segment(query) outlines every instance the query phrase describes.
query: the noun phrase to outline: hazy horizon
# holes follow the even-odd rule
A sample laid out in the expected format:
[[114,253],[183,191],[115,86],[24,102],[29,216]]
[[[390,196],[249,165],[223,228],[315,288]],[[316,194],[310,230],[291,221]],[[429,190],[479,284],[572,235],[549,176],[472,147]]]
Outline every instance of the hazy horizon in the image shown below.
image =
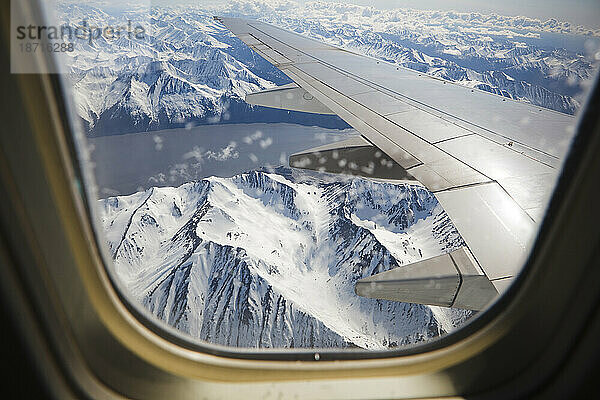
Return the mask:
[[[574,0],[570,1],[554,0],[505,0],[501,2],[476,0],[454,0],[450,1],[440,0],[347,0],[343,2],[365,6],[372,6],[378,9],[411,8],[423,10],[433,10],[467,12],[476,12],[484,14],[493,13],[510,16],[523,16],[545,20],[552,18],[563,21],[567,21],[577,25],[584,25],[591,28],[600,28],[600,3],[596,0]],[[327,2],[339,3],[339,0],[320,0]],[[296,0],[301,3],[306,3],[313,0]]]
[[[596,29],[600,28],[600,3],[596,0],[572,0],[567,2],[560,0],[503,0],[502,2],[482,0],[454,0],[450,1],[442,0],[348,0],[344,1],[336,0],[319,0],[326,2],[350,4],[365,6],[371,6],[377,9],[410,8],[422,10],[432,10],[466,12],[476,12],[484,14],[494,13],[509,16],[522,16],[544,20],[554,18],[560,21],[566,21],[576,25],[583,25],[589,28]],[[219,2],[214,0],[155,0],[151,1],[147,0],[143,3],[158,5],[193,4],[200,6],[213,5]],[[309,3],[315,0],[291,0],[301,4]]]

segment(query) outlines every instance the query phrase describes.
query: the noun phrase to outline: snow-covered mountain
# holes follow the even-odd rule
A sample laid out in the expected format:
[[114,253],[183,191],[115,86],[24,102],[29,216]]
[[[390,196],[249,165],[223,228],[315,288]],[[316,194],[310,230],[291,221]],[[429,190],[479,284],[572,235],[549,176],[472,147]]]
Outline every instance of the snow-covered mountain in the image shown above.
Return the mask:
[[382,11],[371,8],[345,4],[316,2],[302,4],[289,1],[255,1],[237,0],[213,6],[195,7],[139,7],[117,12],[90,6],[65,3],[58,8],[60,21],[74,26],[84,21],[93,26],[116,26],[129,20],[146,28],[144,40],[121,38],[117,42],[99,39],[90,44],[78,42],[74,53],[67,53],[79,115],[94,136],[179,127],[187,125],[220,122],[291,122],[338,128],[347,126],[336,117],[311,115],[249,106],[242,101],[246,93],[290,82],[289,78],[254,53],[211,17],[216,14],[257,18],[323,41],[474,87],[567,113],[574,113],[580,105],[583,91],[597,69],[597,41],[588,40],[582,48],[563,49],[560,33],[596,34],[600,33],[553,20],[546,22],[519,17],[486,16],[476,13],[431,12],[399,9]]
[[[577,51],[562,48],[562,38],[558,35],[548,39],[551,21],[526,24],[522,21],[499,18],[495,15],[486,16],[476,13],[433,12],[401,9],[391,11],[338,3],[314,2],[291,9],[271,7],[265,2],[258,8],[250,6],[231,13],[242,16],[249,14],[259,19],[336,46],[378,58],[465,85],[574,115],[580,105],[582,93],[597,71],[600,39],[586,40],[588,48]],[[600,33],[581,28],[575,31],[596,35]]]
[[117,273],[134,297],[159,318],[193,337],[214,343],[239,347],[359,347],[369,349],[383,349],[421,341],[449,332],[468,319],[472,313],[468,311],[361,298],[353,292],[354,283],[362,277],[456,249],[463,241],[432,194],[419,185],[382,183],[367,179],[306,172],[281,167],[274,170],[256,170],[229,178],[210,178],[176,187],[153,188],[131,195],[100,200],[104,226]]
[[243,102],[244,94],[290,82],[289,78],[265,60],[255,55],[249,48],[213,19],[209,13],[200,10],[180,11],[154,9],[149,13],[141,11],[131,11],[121,14],[111,14],[102,9],[86,5],[70,4],[60,8],[61,22],[69,26],[79,26],[84,20],[88,26],[121,26],[131,21],[134,26],[140,25],[145,28],[144,39],[130,38],[124,35],[116,41],[108,41],[102,37],[90,42],[77,42],[74,54],[66,53],[70,70],[69,78],[72,83],[78,113],[92,136],[105,135],[180,127],[190,124],[222,122],[293,122],[336,128],[347,128],[346,124],[337,117],[312,115],[254,107]]

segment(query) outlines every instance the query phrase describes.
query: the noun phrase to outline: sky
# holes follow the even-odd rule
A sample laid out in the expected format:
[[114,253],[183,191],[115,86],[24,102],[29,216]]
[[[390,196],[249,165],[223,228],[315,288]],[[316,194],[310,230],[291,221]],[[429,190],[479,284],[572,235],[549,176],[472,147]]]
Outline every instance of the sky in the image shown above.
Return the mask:
[[[407,8],[426,10],[454,10],[460,12],[496,13],[501,15],[516,16],[524,16],[546,20],[552,18],[562,21],[567,21],[577,25],[583,25],[590,28],[596,29],[600,28],[600,0],[319,0],[322,1],[372,6],[378,9]],[[207,3],[215,4],[222,0],[136,0],[136,3],[151,5],[193,4],[200,6]],[[127,3],[127,0],[92,0],[88,3],[120,4]],[[291,0],[301,4],[315,0]]]
[[[473,12],[488,13],[493,12],[498,14],[511,16],[520,15],[544,20],[552,18],[573,23],[579,25],[584,25],[591,28],[600,28],[600,0],[344,0],[343,2],[374,7],[379,9],[402,8],[411,8],[427,10],[453,10],[461,12]],[[323,0],[331,2],[342,2],[338,0]],[[302,4],[310,0],[301,0]]]

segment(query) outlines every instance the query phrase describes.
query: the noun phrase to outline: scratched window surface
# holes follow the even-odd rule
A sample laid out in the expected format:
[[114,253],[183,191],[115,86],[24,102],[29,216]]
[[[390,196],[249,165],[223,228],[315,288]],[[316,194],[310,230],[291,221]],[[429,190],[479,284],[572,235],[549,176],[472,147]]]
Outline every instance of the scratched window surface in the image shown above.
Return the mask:
[[[69,69],[62,79],[74,98],[77,121],[86,133],[77,143],[93,176],[87,183],[94,196],[112,272],[127,297],[163,322],[200,342],[243,348],[323,348],[384,350],[422,343],[455,331],[484,310],[516,277],[523,261],[515,255],[513,269],[507,271],[497,257],[508,252],[492,235],[497,227],[472,216],[489,211],[482,204],[497,203],[504,228],[524,217],[530,229],[514,233],[528,240],[516,244],[526,249],[536,231],[575,129],[577,114],[594,79],[600,58],[600,27],[541,15],[520,16],[511,9],[491,15],[481,10],[429,10],[377,8],[349,4],[240,1],[197,5],[61,3],[52,10],[58,23],[100,27],[124,27],[118,39],[101,34],[59,56]],[[229,16],[255,20],[367,57],[353,64],[300,46],[286,52],[256,25],[255,36],[238,33]],[[532,135],[553,118],[567,123],[551,137]],[[506,160],[533,174],[513,176],[503,165]],[[532,200],[530,193],[544,183],[544,195]],[[522,117],[512,118],[526,102]],[[133,38],[126,29],[137,29]]]

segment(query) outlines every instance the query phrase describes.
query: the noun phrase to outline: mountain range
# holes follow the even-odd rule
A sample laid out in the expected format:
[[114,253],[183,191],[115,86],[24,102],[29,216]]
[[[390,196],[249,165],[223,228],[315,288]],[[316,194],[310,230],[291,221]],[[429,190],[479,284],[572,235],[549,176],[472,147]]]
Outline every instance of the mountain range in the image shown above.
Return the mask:
[[[116,275],[125,286],[129,295],[161,320],[198,340],[244,348],[293,348],[352,347],[380,350],[426,341],[457,329],[474,314],[470,311],[362,298],[353,293],[356,280],[457,249],[464,242],[431,192],[420,185],[323,174],[280,167],[273,169],[256,169],[229,177],[212,176],[175,187],[153,187],[133,194],[98,200]],[[96,27],[131,20],[147,27],[145,40],[119,39],[116,43],[100,39],[80,46],[68,58],[77,111],[91,137],[209,124],[249,122],[283,122],[341,129],[349,126],[338,117],[306,114],[251,106],[243,102],[244,94],[289,83],[290,79],[243,44],[211,16],[216,15],[256,18],[337,46],[479,89],[571,114],[576,113],[598,66],[597,32],[559,22],[490,15],[404,10],[379,11],[374,8],[324,2],[304,3],[282,0],[257,1],[235,0],[222,6],[137,8],[119,12],[86,5],[62,4],[59,15],[66,24],[85,20]],[[192,148],[184,154],[201,159],[218,155]],[[565,33],[582,33],[565,45]],[[163,139],[157,136],[155,149],[160,150]],[[222,150],[237,151],[233,142]]]
[[[83,22],[96,26],[114,25],[129,20],[146,27],[144,41],[122,37],[117,41],[97,40],[92,43],[77,43],[76,51],[67,55],[78,114],[90,135],[97,136],[182,127],[199,124],[247,122],[289,122],[333,128],[348,128],[337,116],[315,115],[251,106],[243,102],[244,94],[291,82],[289,78],[253,52],[211,17],[215,14],[259,19],[358,53],[366,54],[479,89],[572,114],[580,107],[584,90],[594,75],[598,62],[595,49],[561,47],[564,38],[555,32],[558,25],[564,31],[583,32],[557,23],[502,18],[477,14],[428,13],[411,10],[396,10],[384,13],[373,8],[332,3],[257,2],[233,1],[226,5],[198,7],[139,7],[132,10],[116,12],[88,5],[64,3],[59,8],[60,22],[74,25]],[[580,43],[596,43],[581,36]],[[557,35],[553,42],[547,35]]]
[[211,177],[177,187],[152,188],[129,196],[111,197],[100,201],[104,226],[117,275],[133,297],[160,319],[195,338],[218,344],[245,348],[353,347],[380,350],[423,341],[452,331],[472,315],[470,311],[362,298],[354,293],[354,284],[359,278],[453,250],[463,244],[462,239],[433,195],[423,187],[414,184],[377,182],[363,178],[312,173],[280,167],[273,170],[255,170],[228,178]]

